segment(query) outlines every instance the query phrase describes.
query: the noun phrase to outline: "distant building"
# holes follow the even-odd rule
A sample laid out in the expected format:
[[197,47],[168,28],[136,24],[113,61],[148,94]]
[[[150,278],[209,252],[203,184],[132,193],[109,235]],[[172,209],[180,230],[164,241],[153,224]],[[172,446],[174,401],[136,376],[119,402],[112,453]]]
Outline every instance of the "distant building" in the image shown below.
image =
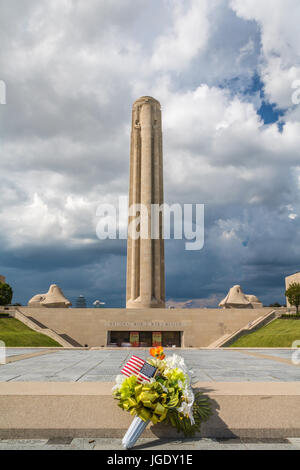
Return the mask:
[[[290,275],[285,278],[285,282],[286,290],[287,290],[291,283],[297,282],[295,283],[300,283],[300,271],[295,273],[291,275]],[[287,298],[286,299],[287,307],[291,307],[291,306]]]
[[86,302],[85,296],[81,295],[77,298],[76,303],[76,308],[85,308],[87,307]]
[[93,304],[95,308],[101,308],[104,304],[105,306],[105,302],[102,302],[98,300],[97,299],[94,303],[93,301]]

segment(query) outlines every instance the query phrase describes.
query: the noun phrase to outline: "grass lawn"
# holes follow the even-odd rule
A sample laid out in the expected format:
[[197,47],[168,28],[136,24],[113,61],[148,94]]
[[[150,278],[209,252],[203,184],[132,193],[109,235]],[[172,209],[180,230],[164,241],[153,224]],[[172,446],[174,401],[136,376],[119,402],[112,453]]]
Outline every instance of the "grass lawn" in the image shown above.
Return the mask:
[[25,325],[21,322],[13,318],[0,318],[0,340],[5,342],[6,347],[60,347],[62,346],[51,338],[41,333],[36,332]]
[[293,342],[296,340],[300,340],[300,320],[288,319],[276,319],[269,324],[252,333],[246,335],[239,338],[237,341],[230,345],[230,347],[291,347]]

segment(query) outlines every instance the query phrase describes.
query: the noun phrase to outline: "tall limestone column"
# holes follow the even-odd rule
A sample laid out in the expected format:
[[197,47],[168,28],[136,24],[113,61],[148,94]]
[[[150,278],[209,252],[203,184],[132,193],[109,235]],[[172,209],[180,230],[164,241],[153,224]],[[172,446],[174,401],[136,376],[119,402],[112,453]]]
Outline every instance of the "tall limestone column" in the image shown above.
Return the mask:
[[[165,278],[164,255],[163,222],[161,212],[159,216],[159,221],[155,235],[151,237],[151,225],[154,221],[151,210],[151,204],[163,205],[163,173],[162,150],[162,132],[160,102],[151,97],[146,96],[140,98],[133,103],[130,161],[129,212],[133,205],[139,204],[147,209],[147,214],[134,210],[129,213],[128,224],[129,222],[127,253],[127,283],[126,308],[142,308],[165,307]],[[141,224],[135,229],[134,221],[136,212]],[[137,239],[135,232],[139,232],[143,235]]]

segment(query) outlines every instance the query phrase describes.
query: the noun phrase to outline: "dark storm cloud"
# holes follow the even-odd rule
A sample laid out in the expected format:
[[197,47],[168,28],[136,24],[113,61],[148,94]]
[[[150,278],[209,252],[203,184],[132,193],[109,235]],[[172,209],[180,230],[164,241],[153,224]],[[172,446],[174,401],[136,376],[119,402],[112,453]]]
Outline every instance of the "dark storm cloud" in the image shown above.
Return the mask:
[[25,270],[29,268],[38,271],[53,271],[60,267],[61,269],[82,267],[101,263],[111,256],[126,256],[126,243],[122,240],[111,240],[101,241],[99,240],[84,248],[80,244],[76,247],[60,244],[51,245],[51,240],[48,244],[41,246],[29,246],[7,250],[4,252],[0,252],[0,264],[4,267],[11,267]]
[[[299,115],[295,108],[289,108],[289,80],[298,69],[298,31],[293,22],[282,13],[278,24],[270,20],[272,13],[256,0],[249,4],[239,0],[152,2],[137,0],[42,1],[32,0],[1,2],[0,29],[0,78],[7,83],[7,106],[0,106],[1,174],[2,205],[1,210],[0,272],[6,274],[15,291],[14,301],[26,302],[34,293],[47,291],[50,283],[58,283],[73,301],[82,292],[91,303],[96,297],[106,301],[108,306],[123,306],[125,301],[126,241],[98,241],[95,235],[97,204],[115,201],[128,192],[131,104],[139,95],[152,94],[161,101],[163,113],[165,186],[165,197],[168,202],[205,203],[205,244],[203,250],[192,253],[184,250],[183,242],[166,241],[167,296],[174,299],[221,299],[233,284],[240,283],[245,291],[260,296],[265,303],[283,298],[284,275],[300,269],[299,242]],[[286,110],[284,132],[278,132],[277,124],[266,126],[258,113],[261,103],[258,93],[248,93],[254,76],[259,76],[266,88],[266,97]],[[269,51],[270,37],[277,59],[284,61],[275,63]]]

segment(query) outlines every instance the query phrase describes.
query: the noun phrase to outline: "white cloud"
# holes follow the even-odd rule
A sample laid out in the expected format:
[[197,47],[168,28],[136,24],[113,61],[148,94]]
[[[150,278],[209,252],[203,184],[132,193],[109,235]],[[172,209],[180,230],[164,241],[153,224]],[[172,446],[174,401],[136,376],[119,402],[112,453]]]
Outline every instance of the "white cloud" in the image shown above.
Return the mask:
[[[290,246],[285,253],[288,267],[298,259],[297,242],[299,217],[291,218],[300,211],[299,188],[300,106],[291,105],[291,82],[299,78],[299,53],[298,2],[242,0],[151,2],[145,0],[103,1],[10,1],[3,5],[0,30],[1,40],[0,69],[7,86],[7,106],[0,106],[2,206],[0,212],[2,246],[21,249],[32,244],[46,249],[48,245],[86,247],[95,237],[95,214],[98,203],[114,201],[118,195],[127,195],[128,186],[131,103],[140,95],[151,94],[161,102],[163,111],[165,199],[176,202],[199,202],[207,204],[209,238],[202,254],[192,260],[183,252],[167,262],[174,272],[181,273],[183,259],[188,259],[186,273],[187,279],[193,264],[195,280],[201,269],[201,256],[206,257],[205,274],[210,273],[209,292],[203,294],[206,299],[218,282],[215,292],[227,292],[221,283],[244,262],[255,262],[257,256],[274,258],[281,243]],[[291,107],[284,118],[286,123],[281,133],[276,124],[265,126],[257,111],[260,106],[259,94],[244,94],[257,70],[261,74],[267,96],[279,106]],[[248,222],[236,207],[243,207],[257,215]],[[250,255],[245,247],[249,234],[256,240]],[[286,224],[293,229],[294,242],[287,243]],[[231,267],[226,262],[234,250],[237,264]],[[214,272],[219,259],[221,264],[220,275]],[[275,238],[264,252],[265,241]],[[199,282],[194,288],[198,299]]]
[[172,26],[168,28],[167,32],[161,36],[155,41],[152,59],[152,65],[155,69],[164,70],[173,70],[178,71],[188,66],[190,62],[200,51],[206,47],[209,35],[209,21],[207,17],[209,9],[215,2],[204,0],[200,2],[197,0],[191,0],[188,2],[181,0],[177,0],[172,4],[174,5],[172,14],[173,18],[173,22]]
[[13,249],[33,244],[40,246],[56,243],[60,243],[64,244],[67,240],[70,248],[74,244],[91,242],[95,242],[95,237],[91,237],[91,223],[95,218],[95,208],[92,203],[83,197],[69,196],[65,200],[58,204],[54,194],[51,196],[51,190],[48,194],[34,193],[32,197],[28,202],[3,208],[0,214],[0,224],[6,227],[5,232],[2,236],[6,234],[6,242],[9,249]]
[[[288,190],[291,183],[289,174],[290,168],[298,162],[298,151],[300,143],[300,123],[288,122],[281,133],[276,124],[264,126],[253,105],[237,96],[233,97],[226,90],[202,85],[196,89],[185,92],[164,92],[165,167],[166,187],[169,193],[177,194],[179,198],[184,197],[203,202],[230,203],[237,201],[248,204],[275,204]],[[189,192],[185,191],[188,183]]]
[[231,0],[230,5],[238,15],[247,20],[253,20],[257,21],[261,29],[261,36],[263,59],[261,67],[262,77],[265,83],[265,91],[271,102],[276,103],[279,107],[288,108],[292,106],[292,85],[293,81],[300,78],[300,54],[299,50],[300,34],[299,22],[300,12],[300,5],[298,0]]

